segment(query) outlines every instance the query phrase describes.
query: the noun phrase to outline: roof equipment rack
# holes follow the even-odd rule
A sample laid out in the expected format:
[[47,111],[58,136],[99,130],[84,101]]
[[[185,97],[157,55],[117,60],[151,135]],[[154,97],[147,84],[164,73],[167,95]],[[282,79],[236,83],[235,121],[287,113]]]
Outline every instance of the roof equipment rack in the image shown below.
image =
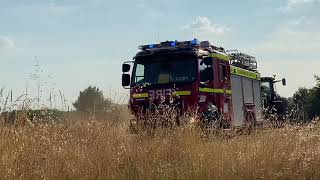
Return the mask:
[[231,60],[230,59],[230,64],[238,67],[252,71],[256,71],[257,69],[257,63],[256,58],[250,55],[243,53],[242,53],[237,50],[230,50],[226,51],[229,56],[230,56]]

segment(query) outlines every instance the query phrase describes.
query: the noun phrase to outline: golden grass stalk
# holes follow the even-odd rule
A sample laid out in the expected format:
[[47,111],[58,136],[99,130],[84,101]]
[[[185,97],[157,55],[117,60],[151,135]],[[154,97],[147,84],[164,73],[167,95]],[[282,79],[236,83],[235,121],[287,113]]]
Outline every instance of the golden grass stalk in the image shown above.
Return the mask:
[[282,129],[257,131],[250,135],[237,136],[232,138],[212,137],[203,138],[201,132],[185,127],[168,130],[159,130],[152,137],[144,134],[133,135],[128,133],[127,128],[120,126],[112,126],[107,122],[79,121],[74,123],[66,122],[61,124],[51,123],[40,123],[33,126],[18,126],[12,127],[2,126],[0,132],[0,176],[9,179],[54,179],[254,179],[258,178],[271,179],[320,179],[320,129],[317,125],[304,127],[288,126]]

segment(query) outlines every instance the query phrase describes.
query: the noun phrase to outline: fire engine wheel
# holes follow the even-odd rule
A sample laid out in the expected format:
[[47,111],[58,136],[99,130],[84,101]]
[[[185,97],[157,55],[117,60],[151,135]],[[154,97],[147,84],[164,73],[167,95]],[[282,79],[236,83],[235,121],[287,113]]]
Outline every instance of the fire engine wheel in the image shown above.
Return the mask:
[[156,131],[158,129],[168,129],[173,128],[176,126],[180,126],[181,113],[179,111],[175,110],[169,110],[164,108],[159,110],[155,113],[151,113],[147,112],[146,114],[139,116],[136,118],[130,119],[129,126],[129,132],[133,134],[136,134],[141,132],[152,133]]
[[142,117],[130,119],[129,126],[129,128],[128,129],[131,134],[135,134],[144,133],[149,131],[153,128],[153,124],[149,119],[147,115],[146,117]]
[[132,134],[137,134],[139,131],[139,126],[138,128],[139,124],[138,126],[137,121],[136,119],[130,119],[129,128],[129,132]]
[[222,126],[222,124],[221,117],[220,119],[216,113],[214,115],[212,114],[211,116],[207,117],[204,116],[202,121],[202,130],[206,133],[204,134],[211,135],[209,134],[214,135],[215,135],[219,134]]
[[245,118],[245,130],[249,133],[251,133],[253,130],[255,126],[256,122],[255,114],[253,112],[249,111],[247,113],[246,111]]

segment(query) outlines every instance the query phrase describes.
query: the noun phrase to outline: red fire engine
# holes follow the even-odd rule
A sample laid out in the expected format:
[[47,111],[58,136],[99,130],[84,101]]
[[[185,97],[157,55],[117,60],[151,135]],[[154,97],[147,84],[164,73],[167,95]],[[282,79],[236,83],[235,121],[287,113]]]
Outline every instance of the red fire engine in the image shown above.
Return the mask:
[[137,117],[139,113],[146,112],[159,104],[162,98],[170,98],[182,114],[192,108],[197,107],[199,113],[209,122],[217,121],[217,119],[222,119],[223,123],[220,125],[226,128],[247,125],[253,125],[261,121],[261,109],[267,98],[270,106],[273,101],[271,95],[275,94],[273,88],[262,88],[262,80],[265,79],[268,83],[275,80],[271,78],[261,78],[260,74],[257,70],[257,62],[255,57],[236,51],[225,51],[224,48],[218,47],[211,44],[207,41],[200,42],[196,39],[189,41],[168,41],[157,44],[144,45],[139,47],[140,50],[133,59],[133,61],[125,62],[122,67],[122,85],[130,90],[129,108]]

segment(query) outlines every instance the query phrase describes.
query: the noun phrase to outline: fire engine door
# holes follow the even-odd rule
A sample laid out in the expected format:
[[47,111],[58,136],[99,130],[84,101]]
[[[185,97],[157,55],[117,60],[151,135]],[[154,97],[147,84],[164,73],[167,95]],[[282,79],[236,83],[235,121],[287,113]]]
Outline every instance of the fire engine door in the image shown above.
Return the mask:
[[202,59],[200,59],[200,78],[201,86],[206,87],[212,87],[212,82],[214,78],[213,69],[212,59],[210,57],[206,57]]
[[219,74],[218,83],[219,89],[221,89],[221,95],[219,99],[222,110],[223,113],[228,114],[229,114],[231,105],[230,96],[229,96],[231,92],[230,87],[230,70],[228,70],[228,62],[221,62],[219,63],[218,64],[218,70]]

